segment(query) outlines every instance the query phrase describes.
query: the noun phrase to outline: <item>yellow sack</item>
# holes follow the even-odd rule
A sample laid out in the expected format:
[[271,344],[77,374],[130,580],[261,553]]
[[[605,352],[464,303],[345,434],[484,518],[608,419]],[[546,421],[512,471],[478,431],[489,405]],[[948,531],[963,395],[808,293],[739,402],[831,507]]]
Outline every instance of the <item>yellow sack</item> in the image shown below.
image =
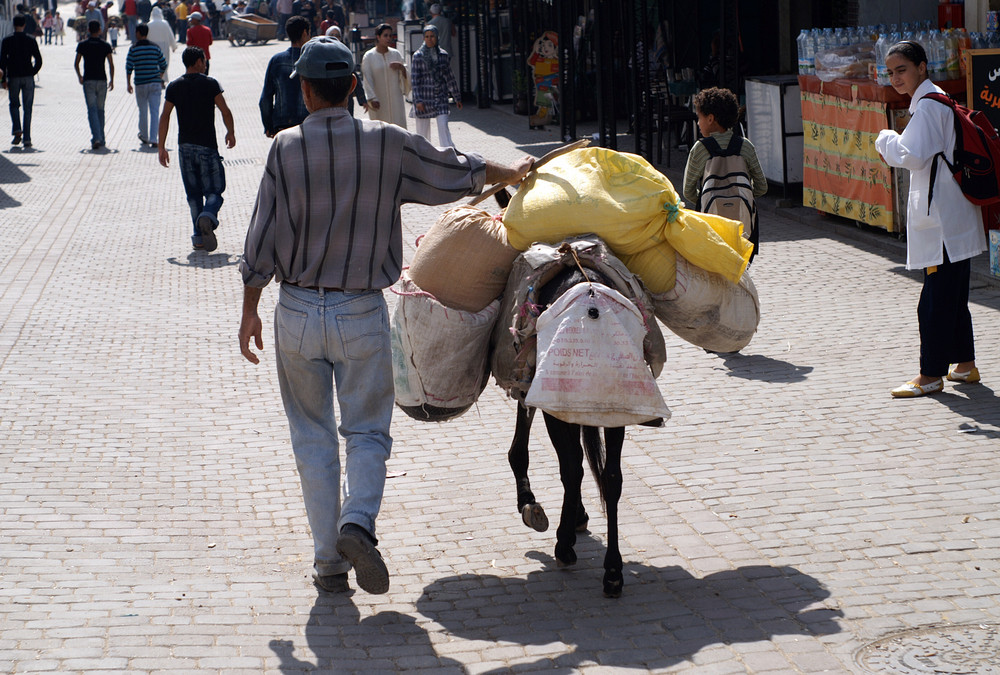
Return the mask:
[[636,254],[620,257],[621,261],[629,271],[638,276],[651,294],[659,294],[673,289],[675,285],[677,264],[676,259],[676,251],[668,244],[664,243],[644,250]]
[[[737,283],[745,270],[753,246],[741,237],[741,223],[682,209],[679,196],[668,179],[640,156],[601,148],[583,148],[558,157],[529,175],[512,200],[503,217],[509,242],[515,249],[526,250],[534,242],[553,244],[571,236],[592,233],[602,238],[616,255],[648,284],[647,275],[627,262],[643,252],[642,260],[673,259],[675,250],[693,264]],[[674,273],[669,269],[655,269],[657,293],[673,288]]]

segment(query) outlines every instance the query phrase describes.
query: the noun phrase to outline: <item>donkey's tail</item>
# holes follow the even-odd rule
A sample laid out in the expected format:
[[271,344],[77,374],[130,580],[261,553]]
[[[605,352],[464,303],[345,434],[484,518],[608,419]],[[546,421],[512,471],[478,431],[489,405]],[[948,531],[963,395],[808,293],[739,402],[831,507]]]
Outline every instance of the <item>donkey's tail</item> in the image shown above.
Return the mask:
[[602,509],[603,511],[606,505],[604,484],[603,480],[606,462],[606,453],[600,427],[581,426],[581,430],[584,450],[593,476],[598,486]]

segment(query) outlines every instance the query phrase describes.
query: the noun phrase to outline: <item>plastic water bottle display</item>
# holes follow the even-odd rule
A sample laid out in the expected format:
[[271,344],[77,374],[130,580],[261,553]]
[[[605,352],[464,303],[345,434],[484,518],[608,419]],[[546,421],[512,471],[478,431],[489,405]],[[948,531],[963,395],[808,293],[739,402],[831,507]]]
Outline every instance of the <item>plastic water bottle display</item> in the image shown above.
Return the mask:
[[954,32],[950,31],[945,38],[947,46],[946,61],[947,79],[958,79],[962,76],[959,62],[959,50],[958,39]]
[[882,86],[887,86],[890,82],[888,68],[886,64],[886,53],[889,47],[887,44],[888,40],[888,35],[884,34],[880,34],[875,44],[876,66],[876,83]]
[[806,55],[806,42],[808,39],[808,32],[806,29],[802,29],[796,40],[798,56],[798,74],[808,74],[808,61]]

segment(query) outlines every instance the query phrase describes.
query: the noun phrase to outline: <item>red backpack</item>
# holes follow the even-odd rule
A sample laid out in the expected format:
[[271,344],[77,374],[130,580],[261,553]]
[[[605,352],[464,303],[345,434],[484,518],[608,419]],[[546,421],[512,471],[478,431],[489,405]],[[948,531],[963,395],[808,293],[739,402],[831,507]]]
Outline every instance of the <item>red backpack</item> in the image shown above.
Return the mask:
[[952,162],[940,152],[935,156],[931,170],[928,213],[935,183],[938,162],[936,157],[941,157],[960,186],[965,197],[971,202],[984,207],[984,225],[989,228],[986,218],[986,207],[1000,204],[1000,135],[983,112],[972,110],[957,103],[946,95],[934,92],[924,96],[949,107],[953,110],[956,139]]

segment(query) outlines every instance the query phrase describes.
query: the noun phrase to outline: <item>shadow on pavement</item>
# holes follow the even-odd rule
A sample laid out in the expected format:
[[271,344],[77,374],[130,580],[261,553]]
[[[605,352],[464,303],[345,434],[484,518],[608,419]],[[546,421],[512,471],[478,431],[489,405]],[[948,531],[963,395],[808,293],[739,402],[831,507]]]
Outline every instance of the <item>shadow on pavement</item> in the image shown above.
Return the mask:
[[167,258],[167,262],[174,265],[205,269],[211,269],[237,265],[240,259],[239,255],[224,253],[208,253],[192,250],[184,261],[176,257]]
[[[14,146],[8,151],[0,154],[0,185],[29,183],[31,179],[29,175],[17,164],[11,161],[5,154],[15,155],[34,154],[32,148],[26,151],[19,147]],[[1,190],[0,191],[0,209],[12,208],[20,206],[22,204]]]
[[[960,424],[958,428],[960,432],[984,436],[992,438],[1000,438],[1000,400],[993,390],[981,384],[963,384],[954,386],[954,389],[946,388],[944,392],[935,396],[934,399],[950,408],[954,413],[974,421],[974,423],[964,422]],[[985,425],[993,428],[984,428],[980,425]]]
[[840,611],[813,606],[831,595],[816,579],[789,567],[748,566],[696,578],[677,566],[659,568],[626,563],[626,584],[623,597],[613,600],[602,597],[600,580],[603,570],[598,562],[592,569],[580,569],[574,573],[549,569],[529,573],[527,578],[469,574],[440,579],[427,586],[417,603],[417,610],[458,638],[490,642],[509,642],[526,646],[542,646],[560,642],[569,645],[568,651],[538,657],[534,663],[520,665],[518,669],[573,673],[585,664],[599,663],[606,668],[663,669],[690,660],[697,652],[710,645],[765,641],[777,635],[819,636],[840,633]]
[[418,624],[416,618],[396,611],[384,611],[361,620],[359,612],[347,594],[333,595],[319,594],[305,626],[306,641],[316,658],[316,663],[298,658],[294,655],[294,644],[288,640],[271,640],[269,646],[280,660],[279,669],[282,673],[391,671],[433,668],[436,672],[464,672],[459,662],[437,655],[426,630]]
[[738,352],[718,354],[728,371],[728,376],[751,380],[787,383],[805,381],[813,370],[812,366],[800,366],[781,360],[758,354],[751,354],[747,355]]

